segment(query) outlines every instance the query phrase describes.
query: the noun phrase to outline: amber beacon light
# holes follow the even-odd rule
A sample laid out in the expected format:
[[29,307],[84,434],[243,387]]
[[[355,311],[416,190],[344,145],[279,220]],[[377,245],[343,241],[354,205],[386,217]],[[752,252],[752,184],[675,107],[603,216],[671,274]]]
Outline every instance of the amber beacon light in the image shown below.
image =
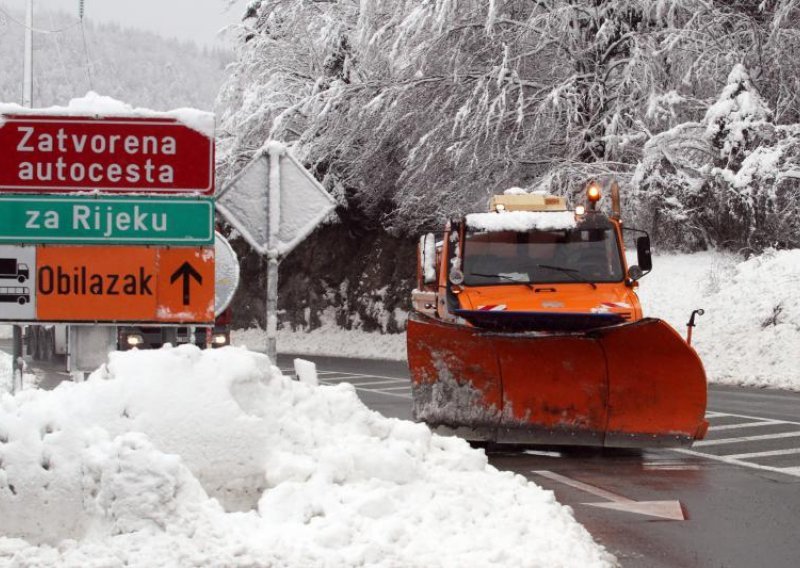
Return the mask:
[[594,210],[598,201],[600,200],[601,196],[601,189],[599,183],[592,181],[587,187],[586,194],[587,192],[587,197],[590,207],[590,209]]

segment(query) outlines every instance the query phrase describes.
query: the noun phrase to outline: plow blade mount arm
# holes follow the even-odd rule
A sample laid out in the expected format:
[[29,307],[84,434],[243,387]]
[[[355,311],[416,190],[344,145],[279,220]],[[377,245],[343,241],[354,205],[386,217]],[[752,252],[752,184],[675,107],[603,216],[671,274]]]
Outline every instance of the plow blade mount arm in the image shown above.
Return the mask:
[[469,439],[507,443],[628,447],[687,446],[705,434],[706,379],[702,364],[694,350],[665,322],[652,318],[581,333],[493,333],[470,326],[448,324],[416,313],[409,319],[407,340],[415,418],[445,432],[453,432]]

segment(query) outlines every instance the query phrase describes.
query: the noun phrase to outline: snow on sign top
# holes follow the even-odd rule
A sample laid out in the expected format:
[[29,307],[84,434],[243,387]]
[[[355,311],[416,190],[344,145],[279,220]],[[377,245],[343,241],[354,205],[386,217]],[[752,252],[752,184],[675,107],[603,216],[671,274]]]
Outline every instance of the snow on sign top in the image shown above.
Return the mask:
[[0,104],[0,192],[89,192],[94,191],[114,193],[193,193],[212,194],[214,190],[214,115],[189,108],[165,112],[137,109],[111,98],[89,93],[86,97],[72,100],[68,106],[39,109],[27,109],[14,104]]
[[54,106],[43,108],[28,108],[12,103],[0,103],[0,128],[2,128],[4,119],[2,115],[35,115],[84,117],[89,116],[97,118],[107,117],[146,118],[174,119],[187,127],[213,139],[215,132],[215,118],[213,113],[189,108],[176,109],[164,112],[143,108],[135,108],[124,102],[89,91],[85,97],[71,99],[67,106]]
[[466,224],[470,229],[493,232],[506,231],[524,232],[534,230],[557,230],[570,229],[576,226],[575,214],[570,211],[539,211],[535,212],[529,211],[507,211],[505,212],[475,213],[466,216]]

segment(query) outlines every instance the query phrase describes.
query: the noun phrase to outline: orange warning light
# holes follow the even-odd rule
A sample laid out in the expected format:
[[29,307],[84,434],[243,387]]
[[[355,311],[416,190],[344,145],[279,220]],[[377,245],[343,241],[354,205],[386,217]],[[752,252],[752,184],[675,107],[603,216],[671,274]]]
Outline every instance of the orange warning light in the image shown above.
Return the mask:
[[594,203],[600,200],[601,194],[601,190],[600,185],[596,182],[591,182],[587,188],[587,197],[590,202]]

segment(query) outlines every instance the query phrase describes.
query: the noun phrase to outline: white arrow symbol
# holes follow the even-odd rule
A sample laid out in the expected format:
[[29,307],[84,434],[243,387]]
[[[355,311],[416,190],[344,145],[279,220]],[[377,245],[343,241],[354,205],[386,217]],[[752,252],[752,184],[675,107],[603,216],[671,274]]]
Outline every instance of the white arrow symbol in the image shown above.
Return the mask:
[[601,498],[608,499],[609,503],[582,503],[586,505],[608,509],[641,514],[671,520],[685,520],[683,509],[679,501],[675,500],[667,501],[635,501],[628,498],[547,470],[538,470],[531,472],[544,477],[559,482]]

